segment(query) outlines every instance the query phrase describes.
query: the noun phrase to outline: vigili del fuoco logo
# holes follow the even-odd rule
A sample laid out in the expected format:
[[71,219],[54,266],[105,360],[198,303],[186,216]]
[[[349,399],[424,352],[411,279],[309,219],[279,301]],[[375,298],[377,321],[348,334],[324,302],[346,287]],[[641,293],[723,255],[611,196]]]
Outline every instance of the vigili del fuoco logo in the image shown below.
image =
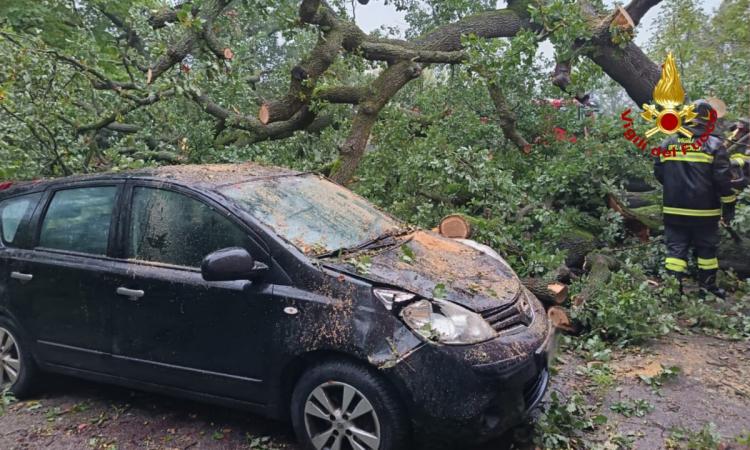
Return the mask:
[[[646,131],[645,137],[638,135],[632,127],[633,120],[630,116],[630,107],[621,114],[621,118],[625,123],[624,137],[633,143],[644,152],[648,146],[648,139],[659,132],[668,135],[678,133],[687,138],[693,138],[693,133],[684,126],[698,116],[694,111],[694,104],[683,105],[685,94],[672,52],[667,55],[666,60],[662,67],[662,74],[653,92],[653,100],[658,105],[643,103],[641,117],[655,126]],[[716,119],[716,114],[712,113],[708,120],[706,131],[693,143],[693,147],[699,148],[713,130]],[[675,156],[676,150],[668,150],[658,146],[651,149],[651,155],[656,157],[661,156],[667,157]],[[681,149],[683,154],[687,153],[689,145],[683,145]]]

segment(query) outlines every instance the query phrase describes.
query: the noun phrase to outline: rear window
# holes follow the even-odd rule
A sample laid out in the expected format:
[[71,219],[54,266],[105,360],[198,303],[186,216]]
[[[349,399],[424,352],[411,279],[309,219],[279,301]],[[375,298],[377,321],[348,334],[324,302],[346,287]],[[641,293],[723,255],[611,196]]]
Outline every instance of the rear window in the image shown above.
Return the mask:
[[23,220],[32,213],[34,208],[41,197],[41,193],[35,193],[16,197],[0,202],[0,236],[6,245],[14,245],[19,235],[18,231]]
[[51,201],[43,221],[39,242],[40,247],[102,255],[106,254],[108,244],[110,227],[117,189],[114,185],[101,187],[77,188],[62,190],[55,193]]

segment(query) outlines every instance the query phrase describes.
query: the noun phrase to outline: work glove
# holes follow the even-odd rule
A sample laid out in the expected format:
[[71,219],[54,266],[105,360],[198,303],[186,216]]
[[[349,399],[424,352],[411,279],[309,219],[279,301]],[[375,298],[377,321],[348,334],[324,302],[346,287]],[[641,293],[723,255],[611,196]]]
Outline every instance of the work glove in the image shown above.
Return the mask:
[[729,226],[735,217],[735,202],[730,203],[726,203],[722,204],[722,214],[721,219],[724,224]]

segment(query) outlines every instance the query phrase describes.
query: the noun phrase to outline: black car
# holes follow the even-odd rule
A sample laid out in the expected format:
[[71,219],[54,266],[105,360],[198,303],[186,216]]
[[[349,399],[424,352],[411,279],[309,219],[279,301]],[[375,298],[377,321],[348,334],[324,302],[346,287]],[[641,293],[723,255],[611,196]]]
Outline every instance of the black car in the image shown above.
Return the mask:
[[443,444],[459,439],[481,440],[498,434],[522,420],[543,395],[547,384],[548,321],[540,302],[520,284],[512,269],[492,250],[473,241],[460,241],[406,226],[358,196],[318,175],[253,164],[161,167],[157,169],[1,185],[0,200],[0,370],[2,383],[19,397],[30,394],[38,371],[59,373],[223,404],[291,422],[301,442],[309,449],[397,449],[430,442]]

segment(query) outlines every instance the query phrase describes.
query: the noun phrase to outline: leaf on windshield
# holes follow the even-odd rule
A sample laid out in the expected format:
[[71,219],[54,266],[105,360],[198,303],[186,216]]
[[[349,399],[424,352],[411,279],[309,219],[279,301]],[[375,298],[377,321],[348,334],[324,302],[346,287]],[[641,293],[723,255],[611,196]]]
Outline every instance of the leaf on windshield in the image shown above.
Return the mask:
[[367,255],[364,255],[357,258],[351,258],[346,260],[346,262],[353,265],[357,273],[362,274],[367,274],[372,266],[371,257]]
[[434,288],[432,294],[433,294],[433,298],[437,299],[441,299],[445,298],[446,292],[446,288],[444,284],[442,283],[438,283]]
[[407,245],[403,245],[402,247],[401,245],[401,251],[400,260],[406,263],[410,264],[414,262],[416,258],[414,251]]

